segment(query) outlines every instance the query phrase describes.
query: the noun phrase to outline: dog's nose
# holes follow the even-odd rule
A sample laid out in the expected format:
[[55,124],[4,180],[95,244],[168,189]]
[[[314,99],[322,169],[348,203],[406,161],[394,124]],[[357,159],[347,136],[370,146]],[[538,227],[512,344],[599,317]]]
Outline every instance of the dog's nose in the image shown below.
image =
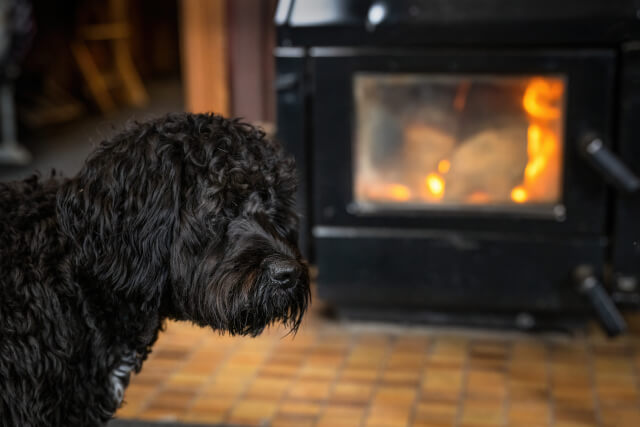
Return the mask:
[[269,275],[272,281],[277,285],[285,289],[295,286],[300,275],[300,271],[296,263],[289,261],[278,261],[270,264],[269,269]]

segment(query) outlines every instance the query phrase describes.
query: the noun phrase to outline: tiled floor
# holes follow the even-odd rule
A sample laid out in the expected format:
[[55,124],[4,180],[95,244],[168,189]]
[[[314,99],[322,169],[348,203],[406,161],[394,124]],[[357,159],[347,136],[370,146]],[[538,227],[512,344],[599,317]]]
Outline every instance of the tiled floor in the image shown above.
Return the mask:
[[640,322],[634,318],[636,332],[611,342],[596,332],[573,338],[554,336],[532,336],[504,333],[344,324],[324,319],[313,310],[298,335],[283,337],[286,331],[274,329],[255,339],[226,337],[185,324],[171,323],[162,335],[141,374],[135,377],[126,393],[126,405],[118,412],[117,417],[181,421],[207,424],[226,423],[250,426],[332,427],[455,426],[576,426],[639,427],[640,420]]

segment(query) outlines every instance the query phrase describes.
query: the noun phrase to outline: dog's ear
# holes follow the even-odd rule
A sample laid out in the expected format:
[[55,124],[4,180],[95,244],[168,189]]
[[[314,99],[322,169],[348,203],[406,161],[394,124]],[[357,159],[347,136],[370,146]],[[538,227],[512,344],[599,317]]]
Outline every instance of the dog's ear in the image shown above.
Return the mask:
[[78,175],[66,183],[58,192],[57,213],[62,232],[71,240],[75,270],[83,280],[92,281],[104,292],[105,297],[124,298],[133,303],[142,305],[142,309],[151,309],[159,307],[163,287],[169,280],[169,253],[179,215],[182,157],[171,144],[162,144],[160,136],[149,131],[133,129],[101,145],[87,161]]

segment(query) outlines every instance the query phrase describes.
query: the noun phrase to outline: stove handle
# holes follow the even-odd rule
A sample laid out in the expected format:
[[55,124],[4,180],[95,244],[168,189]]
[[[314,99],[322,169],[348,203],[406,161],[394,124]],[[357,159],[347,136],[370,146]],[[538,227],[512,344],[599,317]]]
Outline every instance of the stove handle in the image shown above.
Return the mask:
[[602,138],[595,134],[591,133],[583,137],[580,144],[580,152],[586,159],[608,182],[624,192],[630,193],[634,193],[640,190],[640,178],[630,169],[625,165],[623,161],[604,145]]

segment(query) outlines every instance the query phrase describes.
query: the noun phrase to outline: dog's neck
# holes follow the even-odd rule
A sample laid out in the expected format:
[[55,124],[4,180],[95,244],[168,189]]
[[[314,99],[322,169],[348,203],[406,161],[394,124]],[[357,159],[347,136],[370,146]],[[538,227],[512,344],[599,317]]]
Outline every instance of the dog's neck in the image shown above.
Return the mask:
[[78,283],[83,291],[83,304],[87,305],[87,311],[91,316],[96,332],[101,334],[103,340],[120,353],[124,355],[132,352],[138,354],[143,361],[160,332],[165,317],[161,315],[159,307],[142,306],[133,296],[129,299],[126,295],[118,292],[110,292],[106,284],[91,278],[82,278]]

